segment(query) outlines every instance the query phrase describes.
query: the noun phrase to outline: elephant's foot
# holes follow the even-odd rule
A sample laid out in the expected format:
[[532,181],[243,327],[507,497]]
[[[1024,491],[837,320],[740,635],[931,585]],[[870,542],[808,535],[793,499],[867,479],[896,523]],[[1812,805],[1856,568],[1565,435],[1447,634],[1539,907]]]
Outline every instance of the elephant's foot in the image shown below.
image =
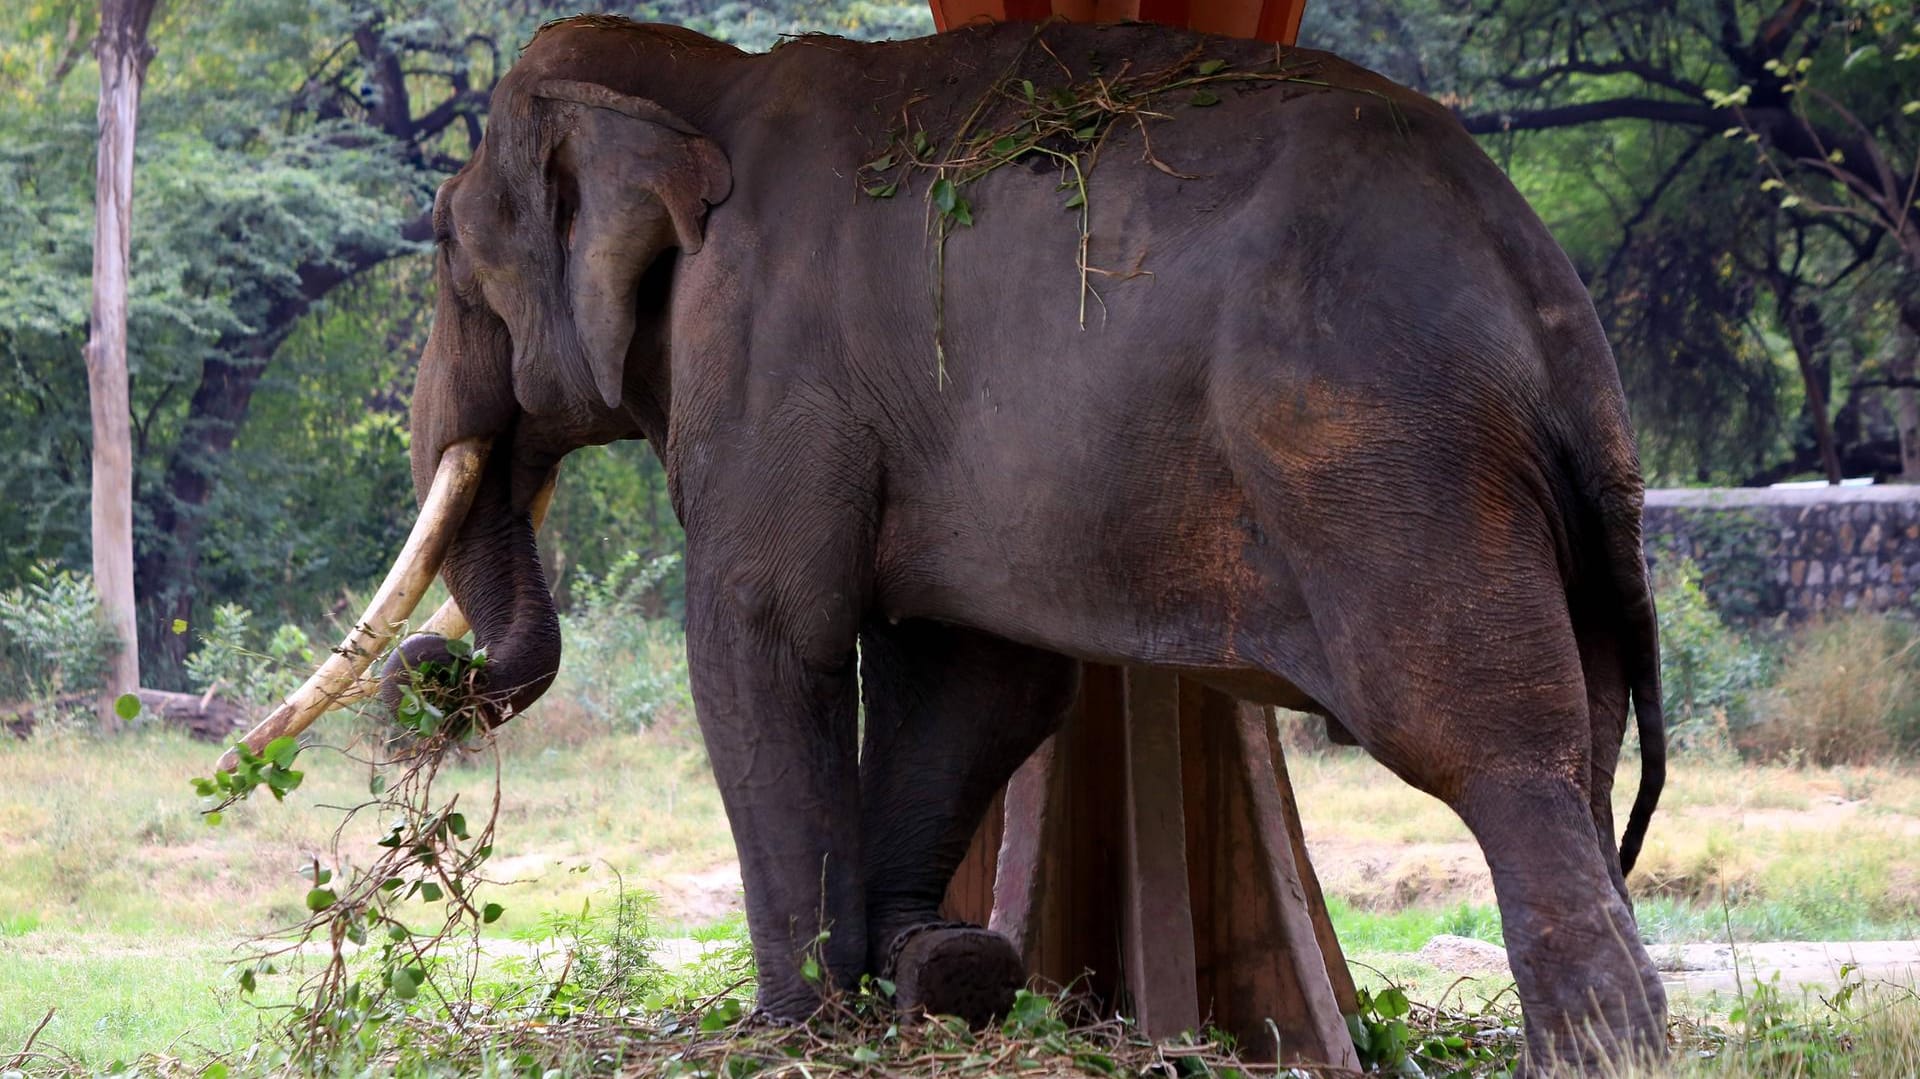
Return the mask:
[[1016,993],[1027,981],[1020,955],[1004,936],[973,926],[937,923],[904,931],[893,946],[892,976],[896,989],[895,1002],[902,1012],[958,1016],[975,1028],[984,1027],[1009,1011]]

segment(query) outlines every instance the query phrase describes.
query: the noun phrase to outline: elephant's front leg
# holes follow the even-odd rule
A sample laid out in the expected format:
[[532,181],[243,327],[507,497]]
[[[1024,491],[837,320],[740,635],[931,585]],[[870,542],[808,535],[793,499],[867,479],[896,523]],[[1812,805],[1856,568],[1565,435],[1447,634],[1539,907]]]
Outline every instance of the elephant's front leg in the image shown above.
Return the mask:
[[[826,982],[844,987],[855,983],[865,967],[867,925],[861,867],[856,711],[855,635],[851,596],[833,589],[780,587],[739,558],[698,561],[689,554],[688,641],[691,681],[698,718],[737,848],[758,977],[760,1010],[776,1020],[799,1021],[815,1011]],[[803,966],[810,955],[823,967],[818,980],[807,977]]]
[[871,968],[895,979],[902,1008],[962,1016],[978,1026],[1005,1009],[1026,976],[1011,942],[983,929],[941,923],[938,906],[995,792],[1058,724],[1074,698],[1079,664],[1066,658],[959,628],[923,622],[870,626],[861,634],[861,665],[866,714],[861,787]]

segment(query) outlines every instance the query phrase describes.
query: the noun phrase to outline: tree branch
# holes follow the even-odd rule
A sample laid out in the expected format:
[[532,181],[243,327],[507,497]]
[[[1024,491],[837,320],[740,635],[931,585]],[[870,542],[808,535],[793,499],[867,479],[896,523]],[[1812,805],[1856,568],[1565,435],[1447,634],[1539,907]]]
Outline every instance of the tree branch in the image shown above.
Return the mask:
[[1645,97],[1621,97],[1561,106],[1456,115],[1469,133],[1478,134],[1555,129],[1616,120],[1636,119],[1669,124],[1720,129],[1731,126],[1728,112],[1706,104]]

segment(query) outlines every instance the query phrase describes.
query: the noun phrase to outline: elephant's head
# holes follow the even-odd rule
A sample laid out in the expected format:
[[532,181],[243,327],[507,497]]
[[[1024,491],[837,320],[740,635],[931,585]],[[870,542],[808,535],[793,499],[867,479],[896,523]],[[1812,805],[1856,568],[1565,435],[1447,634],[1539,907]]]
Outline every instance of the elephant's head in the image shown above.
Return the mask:
[[[655,102],[588,81],[555,77],[530,55],[505,78],[493,98],[488,136],[467,166],[440,187],[434,205],[437,306],[413,398],[411,456],[421,515],[402,557],[345,647],[246,740],[257,750],[275,736],[296,732],[354,688],[357,678],[439,571],[489,659],[480,677],[483,717],[497,723],[536,700],[556,674],[561,653],[557,615],[537,557],[531,508],[566,453],[581,446],[664,431],[667,387],[666,324],[675,265],[704,244],[707,208],[727,197],[731,181],[728,160],[713,141]],[[442,637],[411,637],[401,650],[409,663],[446,655]]]

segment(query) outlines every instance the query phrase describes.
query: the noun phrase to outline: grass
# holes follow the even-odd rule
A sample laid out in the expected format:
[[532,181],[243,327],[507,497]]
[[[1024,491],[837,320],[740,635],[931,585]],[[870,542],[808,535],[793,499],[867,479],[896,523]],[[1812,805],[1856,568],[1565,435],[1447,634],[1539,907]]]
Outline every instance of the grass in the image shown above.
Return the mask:
[[242,1051],[259,1039],[261,1018],[273,1015],[260,1009],[287,1002],[286,986],[271,983],[254,1003],[241,1000],[226,964],[234,958],[233,948],[210,942],[145,946],[124,937],[45,933],[0,944],[0,1063],[22,1046],[34,1026],[53,1011],[36,1044],[56,1047],[95,1067],[152,1053],[197,1058]]
[[[161,733],[107,742],[71,736],[0,745],[0,1068],[55,1005],[37,1046],[61,1048],[90,1069],[156,1052],[202,1061],[244,1050],[259,1038],[259,1004],[285,1003],[292,978],[264,978],[258,1003],[239,1000],[229,964],[248,937],[304,918],[302,863],[327,845],[343,806],[363,800],[366,768],[324,751],[302,757],[308,781],[281,806],[263,801],[230,811],[220,827],[205,826],[185,780],[210,768],[209,747]],[[1814,768],[1680,761],[1635,883],[1643,932],[1657,944],[1735,939],[1882,939],[1914,936],[1920,927],[1920,888],[1907,854],[1920,827],[1920,776],[1893,767]],[[732,845],[696,734],[674,710],[648,732],[610,735],[561,704],[509,726],[502,741],[504,792],[493,875],[512,880],[493,894],[507,913],[486,931],[503,952],[554,936],[555,927],[624,887],[661,894],[651,933],[737,943],[745,930],[728,902]],[[1473,1011],[1512,997],[1499,978],[1461,984],[1411,954],[1439,932],[1498,941],[1499,921],[1476,849],[1453,815],[1352,752],[1294,756],[1291,762],[1305,820],[1343,942],[1369,988],[1403,985],[1414,999]],[[1920,1020],[1910,1001],[1883,1008],[1850,1042],[1912,1055]],[[443,781],[480,796],[492,783],[492,768],[466,764],[443,772]],[[735,975],[698,970],[673,991],[713,990]],[[1795,1016],[1818,1014],[1817,1001],[1780,1004]],[[370,844],[381,832],[372,820],[352,843]],[[1636,777],[1627,769],[1619,790],[1630,795]]]

